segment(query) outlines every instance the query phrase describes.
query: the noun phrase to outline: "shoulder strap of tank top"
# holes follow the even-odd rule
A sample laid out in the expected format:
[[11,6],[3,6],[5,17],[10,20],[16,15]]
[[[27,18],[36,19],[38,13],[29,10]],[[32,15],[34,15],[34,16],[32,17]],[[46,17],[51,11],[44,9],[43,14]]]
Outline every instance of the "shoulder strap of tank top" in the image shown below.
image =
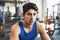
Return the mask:
[[22,21],[18,21],[19,26],[21,27],[22,25]]
[[23,30],[23,26],[22,21],[18,21],[18,23],[20,27],[21,33]]

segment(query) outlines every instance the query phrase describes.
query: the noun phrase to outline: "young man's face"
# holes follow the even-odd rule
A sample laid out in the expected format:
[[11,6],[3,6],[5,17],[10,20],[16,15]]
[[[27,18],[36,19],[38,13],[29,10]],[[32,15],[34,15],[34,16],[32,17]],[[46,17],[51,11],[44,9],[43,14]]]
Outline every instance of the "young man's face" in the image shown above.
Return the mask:
[[33,10],[35,9],[31,9],[29,10],[25,13],[24,18],[25,22],[29,24],[29,25],[33,24],[36,19],[37,11]]

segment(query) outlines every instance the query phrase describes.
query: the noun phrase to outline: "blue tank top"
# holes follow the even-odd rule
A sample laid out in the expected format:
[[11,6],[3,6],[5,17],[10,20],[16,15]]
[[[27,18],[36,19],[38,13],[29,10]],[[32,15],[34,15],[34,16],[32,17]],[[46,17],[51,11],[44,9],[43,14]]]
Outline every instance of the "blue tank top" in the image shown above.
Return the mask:
[[20,28],[21,32],[19,36],[19,39],[22,40],[36,40],[37,33],[36,28],[36,21],[34,21],[33,27],[31,32],[27,33],[25,31],[23,27],[22,21],[17,22],[19,23]]

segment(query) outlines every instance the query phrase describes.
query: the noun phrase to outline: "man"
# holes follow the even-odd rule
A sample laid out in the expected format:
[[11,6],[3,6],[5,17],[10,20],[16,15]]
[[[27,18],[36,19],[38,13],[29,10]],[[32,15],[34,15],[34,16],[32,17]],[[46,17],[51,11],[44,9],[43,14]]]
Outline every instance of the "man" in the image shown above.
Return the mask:
[[39,32],[40,35],[42,40],[50,40],[49,36],[48,36],[44,30],[44,29],[40,23],[36,22],[36,16],[38,12],[38,8],[37,8],[36,4],[32,3],[25,3],[27,4],[23,5],[23,14],[24,20],[20,21],[16,23],[12,26],[11,31],[10,40],[35,40],[36,37]]

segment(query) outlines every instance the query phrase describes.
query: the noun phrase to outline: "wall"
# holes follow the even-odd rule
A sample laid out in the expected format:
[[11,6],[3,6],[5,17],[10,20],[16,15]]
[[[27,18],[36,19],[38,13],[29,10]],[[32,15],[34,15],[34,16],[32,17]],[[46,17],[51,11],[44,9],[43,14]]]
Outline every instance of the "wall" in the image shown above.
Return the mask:
[[44,20],[46,18],[47,8],[47,0],[42,0],[42,13],[43,15],[42,16]]

